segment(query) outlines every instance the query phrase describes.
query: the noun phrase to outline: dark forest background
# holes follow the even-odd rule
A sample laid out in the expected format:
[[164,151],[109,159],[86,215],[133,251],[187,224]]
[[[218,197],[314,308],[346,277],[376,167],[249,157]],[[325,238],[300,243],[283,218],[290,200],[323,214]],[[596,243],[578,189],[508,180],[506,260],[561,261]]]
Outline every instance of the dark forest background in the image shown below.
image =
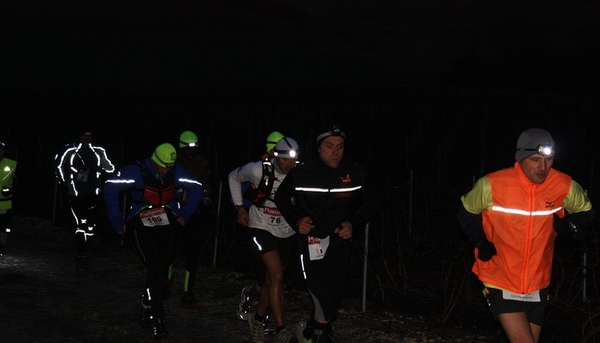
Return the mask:
[[[471,186],[473,179],[490,171],[512,165],[515,141],[521,131],[534,126],[549,129],[557,142],[556,168],[569,173],[594,196],[598,184],[594,165],[598,157],[598,114],[600,110],[600,4],[595,1],[417,1],[413,0],[339,1],[211,1],[110,1],[92,0],[4,1],[0,15],[0,139],[8,144],[9,156],[19,160],[19,187],[30,196],[53,184],[52,158],[63,145],[71,143],[80,129],[93,130],[96,141],[104,146],[118,166],[149,155],[158,143],[175,141],[182,130],[193,130],[200,136],[203,152],[214,164],[215,182],[224,181],[228,171],[259,156],[267,133],[276,129],[296,139],[301,145],[301,160],[315,156],[314,139],[325,123],[338,123],[348,134],[347,155],[365,164],[375,181],[374,190],[405,188],[409,180],[424,187],[449,189],[461,193]],[[41,209],[48,202],[44,197],[33,196]]]

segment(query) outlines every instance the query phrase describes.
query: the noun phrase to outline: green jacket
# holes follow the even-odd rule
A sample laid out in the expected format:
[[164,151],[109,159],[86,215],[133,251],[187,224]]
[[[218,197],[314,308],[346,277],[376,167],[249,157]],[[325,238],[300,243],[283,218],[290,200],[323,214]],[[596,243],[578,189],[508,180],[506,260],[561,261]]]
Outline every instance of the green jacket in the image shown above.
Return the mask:
[[13,179],[15,174],[17,163],[16,161],[7,158],[3,158],[0,162],[0,185],[1,189],[0,196],[0,209],[4,209],[4,210],[12,208],[12,195]]

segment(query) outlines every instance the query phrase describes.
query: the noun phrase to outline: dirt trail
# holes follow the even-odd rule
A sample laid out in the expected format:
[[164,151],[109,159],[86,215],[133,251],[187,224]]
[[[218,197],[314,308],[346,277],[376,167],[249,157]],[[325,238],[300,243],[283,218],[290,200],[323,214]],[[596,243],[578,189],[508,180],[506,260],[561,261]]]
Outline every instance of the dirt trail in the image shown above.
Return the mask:
[[[137,309],[134,301],[139,294],[144,278],[144,269],[131,249],[121,246],[116,242],[97,242],[93,251],[90,271],[75,272],[74,245],[66,229],[37,218],[16,218],[17,228],[12,235],[5,255],[0,262],[0,343],[38,342],[42,343],[59,342],[63,343],[78,342],[84,343],[135,342],[155,341],[150,332],[142,330],[137,323]],[[180,307],[177,277],[182,266],[176,266],[172,296],[166,301],[167,327],[171,333],[162,342],[220,342],[231,343],[250,342],[247,324],[236,319],[235,312],[239,291],[248,281],[239,273],[203,267],[197,296],[204,305],[199,311]],[[383,311],[361,313],[359,301],[348,299],[345,303],[336,326],[339,342],[494,342],[491,338],[454,330],[437,330],[423,318],[413,318],[402,314]],[[293,323],[307,316],[310,305],[303,291],[289,290],[286,294],[286,321]],[[275,342],[275,336],[268,336],[266,342]]]

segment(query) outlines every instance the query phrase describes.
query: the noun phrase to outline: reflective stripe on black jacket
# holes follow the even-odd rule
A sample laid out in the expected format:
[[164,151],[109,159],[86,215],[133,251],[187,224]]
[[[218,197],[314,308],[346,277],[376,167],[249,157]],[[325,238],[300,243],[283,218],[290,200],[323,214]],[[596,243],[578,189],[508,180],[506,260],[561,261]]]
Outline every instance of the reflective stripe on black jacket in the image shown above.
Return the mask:
[[[363,188],[365,176],[364,166],[344,157],[336,170],[328,167],[319,157],[293,169],[283,181],[279,187],[275,197],[275,201],[279,209],[293,229],[298,231],[296,224],[299,219],[308,216],[312,219],[315,226],[310,235],[323,238],[331,234],[343,221],[350,221],[355,229],[362,228],[367,222],[369,214],[365,206],[366,202]],[[338,236],[333,234],[332,239]]]

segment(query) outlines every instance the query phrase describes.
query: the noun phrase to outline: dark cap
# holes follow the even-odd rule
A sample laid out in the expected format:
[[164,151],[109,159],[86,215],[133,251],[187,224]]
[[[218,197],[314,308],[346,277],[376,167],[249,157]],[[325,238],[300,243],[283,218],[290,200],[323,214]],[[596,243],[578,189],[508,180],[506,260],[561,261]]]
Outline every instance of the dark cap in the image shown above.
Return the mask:
[[339,136],[345,139],[346,139],[346,136],[344,132],[342,132],[340,128],[336,125],[331,125],[333,126],[329,126],[324,129],[323,129],[322,133],[318,135],[316,140],[317,144],[318,147],[324,139],[331,136]]

